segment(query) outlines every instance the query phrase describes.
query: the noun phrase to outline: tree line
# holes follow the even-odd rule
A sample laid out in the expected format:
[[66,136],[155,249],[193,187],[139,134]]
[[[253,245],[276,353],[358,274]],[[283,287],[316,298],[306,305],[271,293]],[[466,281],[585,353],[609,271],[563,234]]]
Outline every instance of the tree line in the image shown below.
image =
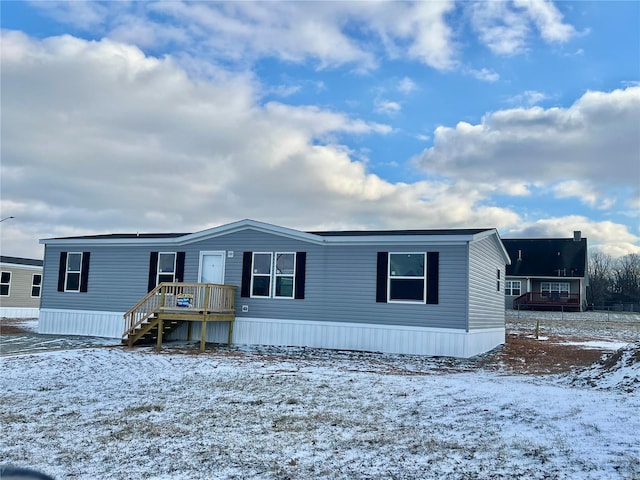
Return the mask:
[[587,290],[587,303],[596,306],[611,306],[617,304],[640,304],[640,254],[629,254],[619,258],[615,258],[601,252],[593,252],[589,257],[589,286]]

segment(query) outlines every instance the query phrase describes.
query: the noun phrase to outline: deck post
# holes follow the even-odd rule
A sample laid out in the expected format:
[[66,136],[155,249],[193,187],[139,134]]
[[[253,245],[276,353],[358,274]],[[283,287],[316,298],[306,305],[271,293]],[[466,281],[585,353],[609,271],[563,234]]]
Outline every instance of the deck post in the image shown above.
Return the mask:
[[163,327],[163,321],[161,317],[158,320],[158,327],[157,343],[156,347],[159,351],[162,347]]
[[201,328],[201,332],[200,351],[204,353],[205,348],[206,338],[206,326],[207,324],[206,319],[203,319]]
[[228,341],[228,346],[232,345],[233,328],[234,324],[234,320],[232,318],[229,322]]
[[209,307],[209,303],[211,287],[207,284],[205,287],[205,292],[203,309],[203,313],[201,330],[201,334],[200,351],[204,352],[205,348],[206,338],[206,332],[207,316]]

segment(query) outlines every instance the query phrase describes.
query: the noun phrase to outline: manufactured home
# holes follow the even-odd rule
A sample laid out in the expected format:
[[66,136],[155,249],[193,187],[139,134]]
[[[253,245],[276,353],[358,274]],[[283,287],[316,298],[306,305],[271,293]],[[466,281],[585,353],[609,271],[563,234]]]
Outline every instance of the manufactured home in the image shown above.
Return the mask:
[[120,337],[134,344],[137,333],[156,325],[156,337],[161,339],[166,325],[171,324],[169,338],[221,343],[312,347],[460,357],[469,357],[492,349],[505,342],[504,288],[505,266],[511,262],[496,229],[334,231],[306,232],[250,220],[244,220],[194,233],[115,234],[43,239],[45,249],[43,289],[39,322],[40,333]]
[[9,256],[0,256],[0,316],[7,318],[37,318],[40,303],[43,260]]

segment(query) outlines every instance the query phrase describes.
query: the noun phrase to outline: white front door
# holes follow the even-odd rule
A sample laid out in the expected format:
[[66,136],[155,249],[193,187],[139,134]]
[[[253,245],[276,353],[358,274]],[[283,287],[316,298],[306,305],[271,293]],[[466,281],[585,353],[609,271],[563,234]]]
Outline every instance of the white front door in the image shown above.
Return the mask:
[[200,267],[199,282],[205,283],[224,284],[224,264],[225,256],[224,252],[200,252]]

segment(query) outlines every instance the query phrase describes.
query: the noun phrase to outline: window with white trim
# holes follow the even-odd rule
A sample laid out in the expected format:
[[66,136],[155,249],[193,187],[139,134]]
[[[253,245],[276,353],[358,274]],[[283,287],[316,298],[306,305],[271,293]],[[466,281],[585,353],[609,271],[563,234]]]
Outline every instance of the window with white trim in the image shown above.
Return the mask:
[[12,272],[6,271],[2,271],[0,275],[0,296],[8,296],[10,295],[11,273]]
[[163,282],[175,282],[176,266],[176,252],[160,252],[158,255],[157,271],[156,286]]
[[65,291],[69,291],[80,292],[80,283],[82,259],[82,253],[68,253],[66,258],[65,281]]
[[519,280],[506,280],[505,283],[505,295],[510,296],[520,296],[521,294],[521,281]]
[[426,282],[425,253],[389,253],[388,272],[388,302],[414,302],[425,303],[426,293]]
[[274,287],[273,296],[276,298],[294,298],[295,286],[295,278],[296,254],[291,252],[276,252],[275,254],[274,267]]
[[271,296],[272,256],[274,255],[272,253],[258,252],[254,252],[252,262],[251,287],[251,297],[265,297],[267,298]]
[[569,283],[565,282],[541,282],[541,295],[545,297],[551,297],[556,296],[565,298],[569,297],[570,289]]
[[36,273],[35,272],[32,276],[31,295],[31,297],[38,298],[40,297],[41,287],[42,274]]
[[498,293],[500,290],[500,281],[501,273],[500,269],[497,269],[496,280],[496,286]]

